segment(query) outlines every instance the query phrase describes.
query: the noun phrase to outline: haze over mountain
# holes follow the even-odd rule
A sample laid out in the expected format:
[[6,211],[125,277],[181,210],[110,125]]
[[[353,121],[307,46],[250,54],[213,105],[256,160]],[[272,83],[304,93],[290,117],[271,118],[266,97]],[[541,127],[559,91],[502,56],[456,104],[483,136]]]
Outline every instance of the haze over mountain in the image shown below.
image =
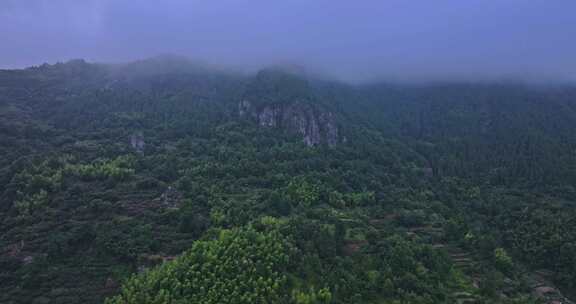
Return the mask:
[[269,67],[252,74],[236,73],[193,63],[180,57],[162,56],[119,65],[92,64],[82,60],[0,72],[0,303],[107,303],[120,304],[175,303],[370,303],[499,303],[504,304],[569,303],[576,286],[576,189],[576,87],[522,85],[511,83],[442,83],[418,85],[380,83],[353,85],[307,76],[298,68]]
[[241,0],[1,0],[0,5],[0,304],[184,304],[272,304],[574,304],[576,293],[576,65],[576,1],[444,0],[431,1]]
[[453,80],[520,79],[535,81],[564,81],[576,79],[576,39],[575,2],[570,0],[547,1],[497,0],[388,1],[368,0],[362,2],[325,0],[313,1],[298,0],[288,1],[241,0],[201,1],[170,0],[166,1],[88,0],[84,1],[62,0],[5,0],[0,2],[0,67],[11,68],[82,58],[96,62],[123,62],[164,53],[180,54],[204,62],[253,70],[275,63],[296,63],[323,74],[351,81],[361,81],[381,78],[404,81]]

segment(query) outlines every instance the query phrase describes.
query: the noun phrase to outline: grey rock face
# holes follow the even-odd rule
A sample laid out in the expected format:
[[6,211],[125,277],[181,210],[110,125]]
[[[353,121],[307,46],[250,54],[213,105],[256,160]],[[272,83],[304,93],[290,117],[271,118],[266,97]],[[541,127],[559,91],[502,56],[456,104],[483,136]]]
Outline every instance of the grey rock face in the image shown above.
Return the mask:
[[251,110],[251,103],[247,100],[242,100],[239,104],[239,113],[241,117],[245,116],[249,114]]
[[143,153],[145,145],[143,133],[139,132],[134,134],[130,137],[130,144],[131,146],[135,151],[139,153]]
[[278,117],[280,113],[280,109],[276,107],[265,107],[258,115],[258,122],[260,126],[267,127],[277,127],[278,125]]
[[321,124],[325,126],[326,139],[326,143],[330,146],[332,147],[337,145],[339,140],[339,132],[338,127],[336,124],[335,119],[333,113],[329,112],[325,112],[327,113],[322,113],[320,117]]
[[241,100],[239,107],[239,116],[255,120],[261,127],[267,127],[280,128],[300,134],[304,142],[307,146],[315,146],[325,144],[332,147],[337,145],[340,141],[339,130],[334,114],[309,104],[299,102],[278,104],[267,104],[257,109],[249,100]]

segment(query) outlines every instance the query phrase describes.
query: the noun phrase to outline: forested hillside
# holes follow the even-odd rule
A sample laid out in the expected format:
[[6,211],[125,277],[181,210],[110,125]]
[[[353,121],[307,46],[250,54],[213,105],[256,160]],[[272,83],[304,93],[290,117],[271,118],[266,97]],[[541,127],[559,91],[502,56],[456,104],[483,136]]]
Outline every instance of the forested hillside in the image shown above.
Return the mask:
[[74,61],[0,73],[0,303],[512,303],[569,303],[576,290],[576,87],[486,83],[388,84],[353,85],[313,78],[281,68],[271,68],[249,75],[194,64],[177,57],[163,56],[127,64],[109,65]]

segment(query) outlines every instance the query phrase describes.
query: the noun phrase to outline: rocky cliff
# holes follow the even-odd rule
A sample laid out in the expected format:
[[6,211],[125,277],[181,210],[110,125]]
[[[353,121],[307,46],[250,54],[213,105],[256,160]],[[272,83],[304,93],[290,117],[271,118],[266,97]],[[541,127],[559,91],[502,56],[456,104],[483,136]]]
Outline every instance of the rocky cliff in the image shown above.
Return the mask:
[[263,127],[278,128],[301,135],[305,144],[309,146],[315,146],[325,144],[329,146],[335,146],[341,141],[340,131],[336,119],[336,115],[316,100],[305,78],[283,70],[275,69],[266,69],[259,72],[247,88],[239,104],[239,113],[241,117],[253,120]]
[[325,144],[332,147],[340,143],[339,128],[336,122],[335,116],[332,112],[324,110],[310,104],[296,101],[291,103],[278,103],[255,106],[250,100],[244,99],[239,103],[239,115],[243,117],[255,120],[260,126],[278,128],[293,132],[301,135],[305,144],[309,146],[315,146]]

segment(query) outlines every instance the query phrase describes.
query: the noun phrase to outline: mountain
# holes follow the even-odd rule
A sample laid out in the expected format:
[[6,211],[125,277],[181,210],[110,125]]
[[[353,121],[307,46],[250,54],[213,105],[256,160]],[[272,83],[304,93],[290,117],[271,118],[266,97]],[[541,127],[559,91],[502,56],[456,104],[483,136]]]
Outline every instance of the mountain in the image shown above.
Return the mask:
[[184,58],[166,55],[125,64],[93,64],[82,60],[0,72],[0,303],[332,303],[554,303],[568,303],[576,292],[576,208],[576,153],[576,87],[565,85],[548,86],[507,83],[366,84],[352,85],[308,76],[299,69],[272,66],[250,75],[191,62]]
[[306,80],[287,72],[280,70],[269,69],[260,71],[248,86],[239,103],[239,116],[246,118],[250,118],[263,127],[272,127],[292,131],[302,136],[305,144],[309,146],[324,144],[333,147],[342,141],[335,113],[331,111],[329,107],[321,105],[318,101]]

